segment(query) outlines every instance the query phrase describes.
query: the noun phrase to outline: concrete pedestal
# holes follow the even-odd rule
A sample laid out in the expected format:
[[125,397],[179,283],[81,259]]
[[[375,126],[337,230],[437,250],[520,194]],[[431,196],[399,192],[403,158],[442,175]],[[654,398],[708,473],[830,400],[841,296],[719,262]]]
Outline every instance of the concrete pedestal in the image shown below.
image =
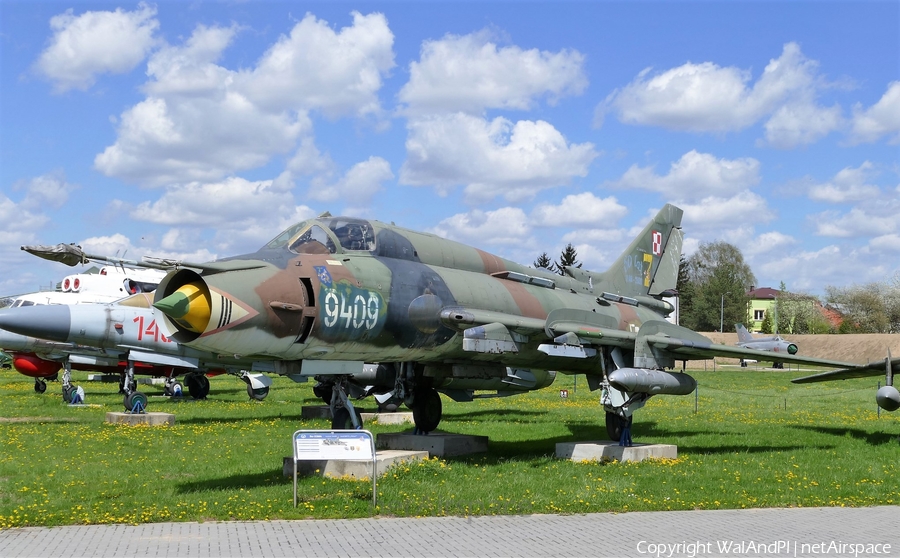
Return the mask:
[[650,458],[659,458],[677,459],[677,446],[665,444],[636,444],[630,447],[619,446],[618,442],[606,441],[589,441],[587,442],[569,442],[556,444],[556,457],[577,461],[595,460],[599,461],[606,460],[630,461],[637,462]]
[[[314,475],[327,476],[335,478],[348,477],[357,479],[372,478],[372,461],[311,460],[302,460],[297,462],[297,475],[307,476]],[[424,451],[410,451],[387,450],[376,452],[375,464],[378,476],[385,474],[390,467],[406,461],[428,458],[428,453]],[[293,473],[293,457],[285,457],[283,463],[283,476],[290,478]]]
[[[411,412],[381,412],[375,413],[361,412],[361,416],[365,425],[370,422],[375,422],[382,425],[389,424],[396,424],[413,423],[413,416]],[[319,406],[301,406],[301,418],[306,419],[326,419],[330,420],[332,417],[328,405],[323,405]]]
[[164,425],[173,426],[175,423],[175,414],[155,412],[137,414],[121,412],[108,412],[106,415],[106,422],[114,424],[139,425],[159,426]]
[[381,425],[395,425],[400,424],[413,423],[413,412],[391,412],[369,413],[363,412],[361,415],[364,423],[364,427],[371,422]]
[[321,405],[317,406],[301,406],[301,418],[306,419],[330,419],[332,418],[330,410],[328,405]]
[[411,433],[397,433],[377,434],[376,439],[376,448],[421,451],[427,451],[431,456],[446,457],[465,455],[484,452],[488,451],[488,437],[445,433],[439,432],[433,432],[427,435],[415,435]]

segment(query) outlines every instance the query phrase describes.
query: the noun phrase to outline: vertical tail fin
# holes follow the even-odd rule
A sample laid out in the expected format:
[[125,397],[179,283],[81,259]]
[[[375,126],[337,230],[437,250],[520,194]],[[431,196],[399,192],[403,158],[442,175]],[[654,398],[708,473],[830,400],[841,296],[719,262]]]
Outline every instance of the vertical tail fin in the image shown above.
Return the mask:
[[735,324],[735,328],[738,336],[738,342],[743,343],[750,342],[754,340],[754,338],[751,333],[747,330],[743,324]]
[[678,272],[682,250],[683,234],[680,227],[684,210],[667,203],[631,243],[610,268],[600,276],[603,290],[627,296],[646,295],[658,295],[666,291],[675,291],[677,284]]

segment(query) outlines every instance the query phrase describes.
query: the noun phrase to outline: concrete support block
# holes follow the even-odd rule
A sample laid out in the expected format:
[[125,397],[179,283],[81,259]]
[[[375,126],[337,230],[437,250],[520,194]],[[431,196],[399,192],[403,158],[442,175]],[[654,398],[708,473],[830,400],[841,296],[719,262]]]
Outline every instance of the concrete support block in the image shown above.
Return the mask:
[[[297,462],[297,471],[299,476],[309,476],[314,475],[327,476],[335,478],[350,477],[355,479],[372,478],[372,461],[311,460],[302,460]],[[428,453],[424,451],[409,451],[387,450],[376,452],[376,462],[377,474],[380,476],[386,473],[390,467],[406,461],[428,458]],[[283,476],[290,478],[293,473],[293,457],[285,457],[283,463]]]
[[650,458],[662,459],[660,458],[677,459],[677,446],[665,444],[636,444],[630,447],[619,446],[618,442],[606,441],[590,441],[588,442],[568,442],[556,444],[556,457],[576,461],[595,460],[599,461],[606,460],[631,461],[637,462]]
[[88,381],[97,381],[107,383],[120,382],[121,376],[117,374],[100,374],[96,373],[94,374],[88,374]]
[[364,423],[364,427],[371,422],[374,422],[380,425],[395,425],[400,424],[413,423],[413,416],[412,412],[393,412],[371,413],[362,412],[361,415]]
[[175,423],[175,414],[157,412],[143,413],[138,414],[121,412],[106,412],[106,422],[114,424],[139,425],[159,426],[164,425],[173,426]]
[[420,451],[427,451],[430,456],[449,457],[485,452],[488,450],[488,437],[445,433],[439,432],[433,432],[427,435],[415,435],[411,433],[397,433],[377,434],[376,439],[376,448]]
[[330,420],[332,418],[330,410],[328,405],[320,405],[316,406],[301,406],[301,418],[306,419],[326,419]]

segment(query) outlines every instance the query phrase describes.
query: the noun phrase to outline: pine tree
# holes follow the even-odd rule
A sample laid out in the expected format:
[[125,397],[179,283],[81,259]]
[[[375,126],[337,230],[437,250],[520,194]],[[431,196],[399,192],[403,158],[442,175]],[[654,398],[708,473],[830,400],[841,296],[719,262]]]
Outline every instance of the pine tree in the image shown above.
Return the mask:
[[568,243],[561,253],[560,258],[556,263],[556,272],[562,275],[565,273],[563,267],[570,267],[581,268],[582,264],[577,261],[577,252],[574,246],[570,243]]
[[553,271],[553,263],[546,252],[544,252],[532,263],[535,269],[541,268]]
[[772,316],[771,312],[767,310],[763,321],[761,325],[761,333],[769,334],[773,334],[774,325]]

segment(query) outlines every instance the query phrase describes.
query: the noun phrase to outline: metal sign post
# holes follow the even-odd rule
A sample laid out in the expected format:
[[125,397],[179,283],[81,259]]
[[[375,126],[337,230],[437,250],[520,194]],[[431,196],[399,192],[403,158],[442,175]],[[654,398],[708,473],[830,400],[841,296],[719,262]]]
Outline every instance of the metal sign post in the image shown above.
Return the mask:
[[297,461],[302,460],[372,461],[373,498],[373,508],[376,504],[376,488],[377,468],[374,437],[370,431],[364,430],[298,430],[293,435],[293,489],[294,507],[297,508]]

